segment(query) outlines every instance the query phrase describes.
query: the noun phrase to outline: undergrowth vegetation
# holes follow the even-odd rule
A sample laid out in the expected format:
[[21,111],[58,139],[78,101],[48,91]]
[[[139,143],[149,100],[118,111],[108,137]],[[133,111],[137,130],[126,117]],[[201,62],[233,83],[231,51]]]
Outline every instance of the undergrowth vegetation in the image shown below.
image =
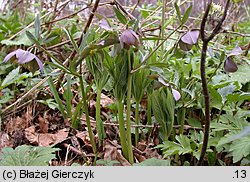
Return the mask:
[[[100,2],[96,0],[80,10],[78,6],[71,15],[63,14],[70,1],[66,1],[61,4],[56,1],[50,9],[43,4],[28,4],[20,10],[18,5],[6,3],[6,7],[16,7],[3,9],[0,18],[0,119],[1,123],[0,144],[1,152],[0,165],[77,165],[143,165],[250,165],[250,67],[249,54],[250,44],[249,7],[243,6],[243,2],[228,1],[224,4],[208,3],[205,11],[194,12],[192,4],[185,1],[159,1],[154,4],[141,3],[128,7],[122,5],[117,1]],[[112,11],[112,17],[107,17],[102,13],[103,7]],[[86,10],[90,11],[87,19],[80,17],[79,13]],[[24,159],[19,157],[25,155]]]

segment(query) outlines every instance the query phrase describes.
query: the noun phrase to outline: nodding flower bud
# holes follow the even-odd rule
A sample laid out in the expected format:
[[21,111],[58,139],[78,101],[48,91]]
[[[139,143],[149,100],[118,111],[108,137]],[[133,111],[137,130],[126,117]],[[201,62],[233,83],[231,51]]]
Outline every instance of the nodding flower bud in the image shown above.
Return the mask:
[[132,30],[126,30],[124,31],[123,31],[120,37],[120,44],[122,48],[129,49],[131,45],[132,46],[138,47],[140,44],[139,36]]
[[182,36],[179,42],[179,48],[180,46],[181,50],[186,51],[188,51],[192,49],[193,45],[197,43],[199,36],[199,31],[197,30],[191,30],[193,31],[189,31]]
[[238,70],[238,66],[237,65],[234,61],[230,60],[232,59],[232,56],[228,57],[227,57],[226,61],[224,63],[224,69],[226,72],[233,73],[237,71]]

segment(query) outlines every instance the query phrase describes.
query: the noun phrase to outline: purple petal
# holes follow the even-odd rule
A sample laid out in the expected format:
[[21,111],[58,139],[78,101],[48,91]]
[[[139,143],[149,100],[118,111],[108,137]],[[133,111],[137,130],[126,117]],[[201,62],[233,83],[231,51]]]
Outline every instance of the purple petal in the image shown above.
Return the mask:
[[39,67],[40,72],[43,73],[43,64],[41,60],[37,57],[35,55],[35,59]]
[[103,19],[101,21],[100,19],[99,25],[100,27],[108,31],[112,31],[112,29],[109,25],[107,21],[108,20]]
[[242,51],[241,47],[238,46],[236,47],[230,51],[229,55],[228,56],[228,57],[234,55],[241,55],[243,51]]
[[175,100],[178,101],[181,97],[180,93],[176,90],[172,88],[172,93]]
[[21,50],[23,49],[18,49],[16,52],[16,56],[18,60],[19,65],[20,64],[24,64],[31,61],[35,58],[35,55],[29,52],[30,51]]
[[3,62],[5,62],[9,61],[11,57],[13,57],[16,53],[16,51],[14,51],[12,52],[7,55],[5,56],[7,57],[5,57]]
[[197,30],[192,30],[194,31],[190,31],[185,34],[181,37],[181,40],[185,43],[192,45],[197,43],[199,35],[199,31]]

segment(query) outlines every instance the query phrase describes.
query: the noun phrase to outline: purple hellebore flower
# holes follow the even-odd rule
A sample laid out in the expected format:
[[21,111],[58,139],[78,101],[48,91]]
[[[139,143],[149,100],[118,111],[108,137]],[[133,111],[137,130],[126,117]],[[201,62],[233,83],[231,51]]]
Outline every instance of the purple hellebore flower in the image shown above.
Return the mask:
[[122,48],[129,49],[131,45],[135,45],[133,46],[138,47],[140,44],[139,36],[132,30],[126,30],[124,31],[123,31],[120,37],[120,43]]
[[35,55],[32,53],[31,52],[20,49],[18,49],[10,53],[5,57],[3,62],[7,62],[8,61],[15,55],[17,59],[17,62],[20,64],[24,64],[30,62],[35,59],[39,67],[40,72],[43,73],[43,64],[41,60]]

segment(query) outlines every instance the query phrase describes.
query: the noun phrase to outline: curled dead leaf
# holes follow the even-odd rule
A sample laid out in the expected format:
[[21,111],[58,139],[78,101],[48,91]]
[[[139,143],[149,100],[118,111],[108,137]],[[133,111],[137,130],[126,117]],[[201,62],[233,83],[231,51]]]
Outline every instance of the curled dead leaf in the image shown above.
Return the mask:
[[131,166],[131,164],[125,159],[121,153],[121,150],[119,150],[120,146],[116,143],[113,140],[112,142],[109,140],[105,140],[104,145],[104,160],[109,160],[107,159],[116,160],[123,166]]
[[58,131],[57,133],[53,134],[48,133],[46,134],[41,134],[36,132],[35,130],[35,126],[31,126],[31,127],[25,129],[25,135],[27,139],[28,139],[31,144],[37,144],[39,146],[50,146],[50,145],[59,143],[66,139],[68,136],[68,130],[66,128]]

